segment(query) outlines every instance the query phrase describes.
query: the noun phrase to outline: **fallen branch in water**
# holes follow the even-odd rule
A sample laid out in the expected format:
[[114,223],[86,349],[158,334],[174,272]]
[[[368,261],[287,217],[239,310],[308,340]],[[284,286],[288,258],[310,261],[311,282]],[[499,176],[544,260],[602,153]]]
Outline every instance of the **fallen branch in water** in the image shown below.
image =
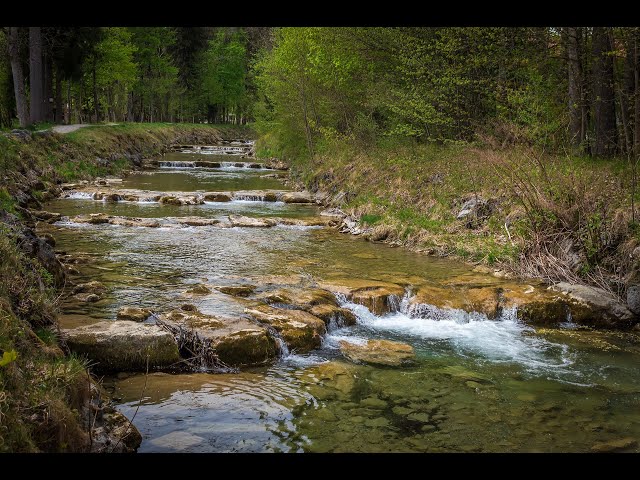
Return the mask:
[[238,369],[227,365],[219,358],[215,350],[207,339],[203,339],[195,330],[161,320],[157,314],[153,311],[152,316],[154,317],[156,324],[173,335],[176,340],[180,352],[182,356],[187,357],[177,363],[186,363],[192,370],[207,371],[213,371],[223,373],[233,373],[238,371]]

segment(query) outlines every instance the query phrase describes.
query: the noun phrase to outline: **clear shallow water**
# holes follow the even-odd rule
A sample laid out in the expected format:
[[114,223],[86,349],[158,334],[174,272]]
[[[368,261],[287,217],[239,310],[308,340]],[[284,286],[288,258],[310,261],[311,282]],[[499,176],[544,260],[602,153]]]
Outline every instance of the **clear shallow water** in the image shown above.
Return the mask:
[[[272,366],[238,374],[122,375],[106,379],[106,385],[118,400],[120,409],[131,418],[140,404],[134,422],[144,436],[140,451],[169,452],[342,451],[365,452],[392,451],[546,451],[588,451],[599,443],[622,440],[630,451],[639,451],[631,442],[640,439],[640,340],[633,334],[562,329],[535,329],[519,322],[509,312],[496,321],[460,312],[439,319],[413,314],[405,306],[396,313],[377,317],[362,306],[344,302],[359,317],[357,326],[329,331],[322,348],[307,355],[291,355]],[[106,225],[70,227],[52,226],[58,249],[83,254],[89,262],[77,265],[82,279],[103,281],[110,292],[96,304],[64,305],[63,327],[114,318],[121,305],[137,305],[168,309],[189,301],[208,313],[241,314],[246,301],[216,292],[196,301],[180,296],[191,283],[259,285],[276,277],[291,284],[342,278],[365,278],[413,286],[462,282],[499,283],[497,279],[477,275],[463,264],[424,256],[340,234],[331,229],[247,228],[220,229],[205,227],[177,229],[128,228]],[[183,207],[152,204],[110,203],[67,199],[54,201],[45,208],[67,214],[97,212],[140,217],[241,214],[312,217],[318,213],[317,207],[249,202]],[[373,337],[404,341],[416,348],[417,365],[399,370],[350,364],[338,353],[339,340],[359,342]],[[188,184],[195,189],[222,190],[220,172],[200,170],[197,174],[161,172],[128,177],[126,188],[188,190]],[[237,189],[249,190],[255,172],[242,172]]]

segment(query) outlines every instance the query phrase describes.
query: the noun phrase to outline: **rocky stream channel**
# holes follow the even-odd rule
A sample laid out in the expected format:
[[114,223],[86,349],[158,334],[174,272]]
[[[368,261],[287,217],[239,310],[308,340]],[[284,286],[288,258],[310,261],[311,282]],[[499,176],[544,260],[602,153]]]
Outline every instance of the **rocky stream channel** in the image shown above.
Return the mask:
[[255,160],[251,142],[241,140],[213,146],[177,146],[171,153],[124,178],[63,185],[60,197],[48,202],[39,216],[38,233],[53,244],[69,275],[59,323],[70,350],[87,356],[116,404],[143,434],[139,452],[573,452],[640,451],[640,338],[631,313],[604,292],[561,284],[550,287],[505,279],[490,270],[426,256],[340,232],[359,233],[357,224],[338,209],[328,208],[322,195],[292,191],[284,182],[287,173]]

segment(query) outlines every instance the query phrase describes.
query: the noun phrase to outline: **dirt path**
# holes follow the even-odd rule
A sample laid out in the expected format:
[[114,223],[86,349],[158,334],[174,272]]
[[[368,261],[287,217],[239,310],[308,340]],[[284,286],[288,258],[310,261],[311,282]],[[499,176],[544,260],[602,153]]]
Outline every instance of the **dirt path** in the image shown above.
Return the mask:
[[107,124],[101,124],[97,125],[91,124],[82,124],[60,125],[52,126],[51,130],[57,133],[63,134],[70,133],[77,130],[81,128],[92,126],[107,126],[118,125],[115,123],[111,123]]

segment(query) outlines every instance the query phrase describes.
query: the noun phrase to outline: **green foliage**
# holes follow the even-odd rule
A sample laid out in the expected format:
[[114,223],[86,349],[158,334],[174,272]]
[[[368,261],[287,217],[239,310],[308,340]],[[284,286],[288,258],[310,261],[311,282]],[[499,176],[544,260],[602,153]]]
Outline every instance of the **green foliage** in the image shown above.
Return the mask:
[[565,104],[557,86],[563,82],[562,62],[549,54],[549,44],[557,41],[552,30],[541,28],[420,28],[416,27],[400,28],[321,28],[279,28],[273,50],[265,53],[254,65],[257,85],[265,100],[257,102],[255,112],[258,125],[263,123],[273,130],[283,152],[292,158],[316,153],[322,150],[325,140],[345,138],[357,143],[361,148],[367,148],[384,136],[412,138],[422,141],[450,142],[474,140],[476,134],[512,138],[516,129],[518,140],[543,145],[558,145],[566,120],[562,114]]
[[12,362],[16,360],[18,356],[17,352],[14,350],[9,350],[11,351],[7,351],[3,352],[2,357],[0,360],[0,367],[4,367],[8,365]]
[[148,120],[153,121],[153,106],[162,106],[167,113],[172,103],[175,99],[178,75],[178,69],[174,66],[169,52],[175,42],[175,30],[165,27],[136,27],[132,29],[133,35],[133,42],[136,48],[134,57],[140,74],[133,90],[141,97],[141,110],[149,108]]
[[246,40],[239,31],[228,37],[225,31],[220,30],[213,39],[209,41],[208,48],[204,53],[201,69],[201,93],[204,104],[209,108],[214,108],[217,114],[210,117],[210,121],[215,121],[220,118],[219,113],[226,109],[234,115],[239,115],[242,110],[246,110],[246,87],[247,63]]
[[11,195],[10,195],[5,187],[0,187],[0,209],[10,213],[16,214],[15,205],[15,201]]
[[379,222],[382,218],[382,215],[372,214],[365,214],[360,217],[360,223],[363,224],[370,226],[374,225]]
[[136,46],[132,44],[132,33],[124,27],[104,27],[103,32],[103,39],[95,46],[95,52],[97,65],[96,70],[96,83],[102,94],[101,99],[102,109],[107,111],[113,119],[122,118],[126,112],[128,95],[137,77],[138,71],[138,66],[134,61],[134,56],[137,50]]

